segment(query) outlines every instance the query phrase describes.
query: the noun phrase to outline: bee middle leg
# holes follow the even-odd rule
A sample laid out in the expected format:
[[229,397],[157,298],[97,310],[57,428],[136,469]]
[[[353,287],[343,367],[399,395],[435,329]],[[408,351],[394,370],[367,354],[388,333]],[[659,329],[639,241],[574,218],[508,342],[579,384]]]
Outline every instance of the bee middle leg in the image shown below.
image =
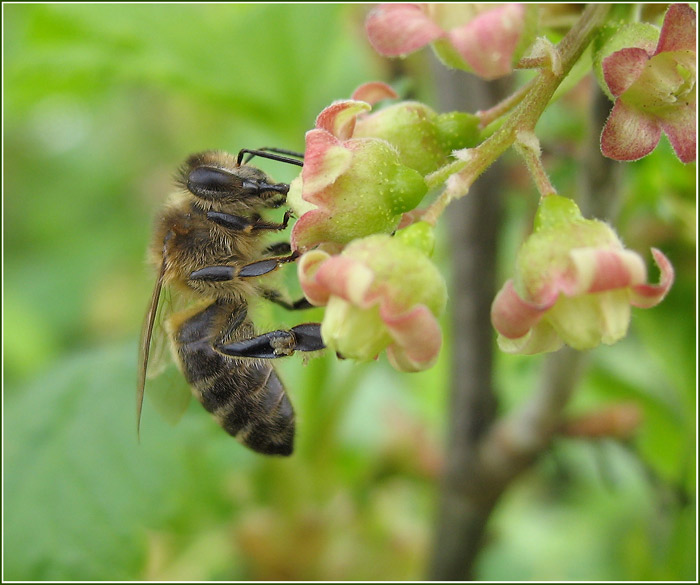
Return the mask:
[[240,267],[225,265],[216,265],[208,266],[194,271],[189,274],[189,279],[195,281],[220,282],[232,280],[236,278],[251,278],[265,275],[275,270],[280,266],[286,263],[295,261],[299,256],[298,252],[294,252],[287,256],[271,258],[258,261],[247,264]]
[[268,254],[274,256],[288,255],[292,253],[291,245],[287,242],[280,242],[273,244],[269,245],[265,250],[265,254]]
[[284,308],[291,311],[309,309],[315,307],[304,297],[290,303],[286,300],[279,291],[272,289],[261,289],[260,294],[263,298],[283,307]]

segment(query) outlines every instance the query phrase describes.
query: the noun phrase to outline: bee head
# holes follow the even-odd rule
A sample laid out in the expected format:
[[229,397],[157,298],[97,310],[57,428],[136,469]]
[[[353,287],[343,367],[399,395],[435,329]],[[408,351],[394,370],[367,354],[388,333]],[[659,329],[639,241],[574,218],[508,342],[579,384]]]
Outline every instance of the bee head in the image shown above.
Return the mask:
[[279,206],[284,202],[289,185],[272,183],[265,173],[254,167],[243,164],[239,165],[231,155],[216,151],[209,151],[192,156],[185,162],[178,178],[178,184],[200,200],[214,206],[224,206],[236,203],[245,203],[252,206],[261,205],[272,207]]

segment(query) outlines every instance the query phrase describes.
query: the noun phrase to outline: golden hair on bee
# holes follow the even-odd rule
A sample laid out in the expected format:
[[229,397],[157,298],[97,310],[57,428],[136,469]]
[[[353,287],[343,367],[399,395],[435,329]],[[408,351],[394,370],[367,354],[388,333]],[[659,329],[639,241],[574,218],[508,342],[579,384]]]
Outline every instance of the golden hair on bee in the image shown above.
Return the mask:
[[[142,333],[137,391],[137,416],[140,421],[152,337],[163,331],[169,340],[174,358],[195,396],[227,432],[252,449],[265,454],[289,455],[293,450],[294,414],[283,384],[269,361],[299,351],[316,351],[323,348],[319,323],[309,323],[257,335],[248,314],[248,301],[258,295],[292,310],[310,307],[304,298],[292,303],[265,282],[265,277],[281,266],[296,259],[287,243],[267,245],[263,235],[285,229],[291,216],[288,211],[280,223],[264,220],[264,210],[283,206],[289,188],[287,184],[273,182],[262,170],[241,161],[245,153],[301,164],[296,160],[269,151],[292,155],[289,151],[262,150],[244,150],[236,157],[222,151],[207,151],[190,156],[180,168],[176,181],[179,190],[171,195],[156,220],[149,258],[156,267],[158,274]],[[169,314],[158,310],[162,291],[166,289],[194,303],[188,308]]]

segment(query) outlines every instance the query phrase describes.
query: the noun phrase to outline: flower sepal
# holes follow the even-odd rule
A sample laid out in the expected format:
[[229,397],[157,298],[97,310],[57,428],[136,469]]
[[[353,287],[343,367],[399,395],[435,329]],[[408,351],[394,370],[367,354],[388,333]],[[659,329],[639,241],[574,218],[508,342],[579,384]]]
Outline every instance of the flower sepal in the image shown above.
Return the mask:
[[478,126],[479,120],[477,116],[463,112],[453,112],[438,114],[425,104],[413,101],[405,101],[384,108],[375,113],[359,118],[355,126],[354,137],[371,137],[384,139],[397,148],[402,163],[416,170],[425,176],[448,162],[451,151],[476,146],[479,136]]

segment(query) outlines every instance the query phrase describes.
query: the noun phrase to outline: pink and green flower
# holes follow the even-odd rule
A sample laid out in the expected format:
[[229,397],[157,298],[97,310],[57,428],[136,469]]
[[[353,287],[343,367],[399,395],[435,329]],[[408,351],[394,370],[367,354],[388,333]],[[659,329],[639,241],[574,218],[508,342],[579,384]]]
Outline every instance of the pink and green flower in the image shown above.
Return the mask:
[[334,102],[318,115],[315,128],[307,132],[304,165],[301,175],[291,183],[287,201],[299,218],[292,231],[291,239],[294,249],[305,250],[321,244],[333,244],[341,247],[355,239],[378,233],[390,233],[397,229],[403,214],[416,208],[428,191],[423,176],[446,163],[452,150],[470,145],[476,140],[477,117],[463,113],[438,114],[419,102],[401,102],[369,115],[373,103],[397,95],[385,84],[376,82],[363,85],[352,95],[353,99]]
[[613,344],[625,336],[630,322],[631,306],[647,308],[657,305],[665,296],[673,283],[674,271],[669,261],[659,250],[651,249],[661,273],[660,284],[648,284],[645,264],[637,253],[625,249],[613,230],[602,221],[584,219],[574,201],[555,195],[543,197],[536,219],[534,232],[525,242],[518,255],[515,277],[505,283],[492,304],[492,322],[498,333],[498,343],[502,350],[511,353],[531,354],[556,350],[564,343],[578,350],[590,349],[602,343]]
[[686,163],[696,159],[696,11],[686,4],[673,4],[667,11],[657,42],[653,41],[649,33],[650,25],[637,24],[624,28],[602,48],[604,53],[626,41],[628,45],[601,58],[602,72],[607,91],[615,103],[601,135],[601,148],[604,155],[612,159],[628,161],[640,159],[653,151],[660,139],[662,133],[666,134],[678,158]]
[[370,42],[379,53],[386,56],[404,56],[430,44],[441,61],[449,67],[466,70],[486,79],[495,79],[511,73],[514,65],[534,38],[537,6],[511,3],[502,4],[445,3],[429,4],[389,3],[379,5],[369,13],[365,26]]
[[442,342],[441,330],[437,318],[443,312],[446,302],[446,286],[442,276],[429,258],[433,243],[432,228],[420,221],[398,232],[394,235],[374,235],[352,242],[339,255],[331,255],[319,249],[306,252],[298,262],[299,277],[304,293],[312,304],[326,307],[321,332],[326,345],[343,357],[364,361],[374,359],[385,349],[390,362],[397,370],[410,372],[423,370],[432,366],[437,359]]

